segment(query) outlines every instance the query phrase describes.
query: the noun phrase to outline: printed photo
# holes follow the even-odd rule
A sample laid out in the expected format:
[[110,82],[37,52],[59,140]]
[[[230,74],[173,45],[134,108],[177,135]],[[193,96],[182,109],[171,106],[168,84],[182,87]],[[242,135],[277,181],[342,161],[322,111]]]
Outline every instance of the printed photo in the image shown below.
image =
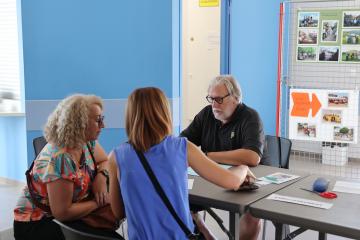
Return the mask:
[[317,29],[299,29],[298,34],[298,44],[317,44],[318,34],[318,33]]
[[339,47],[337,46],[321,46],[319,49],[319,61],[338,61],[339,59]]
[[340,110],[335,110],[326,109],[322,110],[322,122],[325,123],[330,123],[341,124],[342,120],[342,111]]
[[298,15],[298,27],[318,27],[320,14],[319,12],[299,12]]
[[343,14],[343,27],[360,27],[360,11],[344,11]]
[[349,44],[356,45],[360,45],[360,29],[346,29],[342,31],[342,44]]
[[314,124],[302,123],[298,123],[297,134],[300,137],[304,137],[315,138],[316,136],[316,125]]
[[328,93],[328,106],[331,107],[348,107],[348,97],[349,99],[348,93],[332,92],[334,93]]
[[298,46],[297,49],[297,59],[298,61],[302,61],[307,62],[305,61],[312,62],[317,60],[317,47],[302,47]]
[[338,21],[334,20],[324,20],[322,23],[321,41],[324,42],[335,42],[337,41],[338,31]]
[[343,126],[335,126],[334,129],[334,140],[337,141],[353,141],[354,139],[354,128]]
[[350,45],[344,46],[344,45],[340,48],[342,49],[341,54],[341,61],[346,62],[360,62],[360,45]]

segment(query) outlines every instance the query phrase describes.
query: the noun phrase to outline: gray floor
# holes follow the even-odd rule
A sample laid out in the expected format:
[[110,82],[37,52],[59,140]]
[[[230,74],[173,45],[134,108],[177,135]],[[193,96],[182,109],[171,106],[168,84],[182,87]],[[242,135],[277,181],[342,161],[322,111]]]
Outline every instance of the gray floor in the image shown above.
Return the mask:
[[[12,233],[13,209],[16,203],[17,198],[24,184],[16,181],[11,181],[0,178],[0,196],[1,201],[0,208],[0,240],[13,240]],[[346,177],[356,179],[360,179],[360,162],[356,161],[350,162],[345,166],[334,166],[321,164],[319,160],[315,158],[309,161],[309,160],[306,156],[296,155],[291,155],[290,168],[291,169],[301,170],[313,173],[319,173]],[[219,240],[223,240],[227,239],[226,235],[221,230],[211,217],[207,216],[206,221],[207,224]],[[311,231],[307,231],[297,237],[294,239],[303,240],[308,240],[317,239],[317,232]],[[270,240],[274,239],[274,226],[268,221],[267,228],[266,239]],[[216,210],[216,211],[224,221],[226,227],[228,224],[228,215],[225,211]],[[343,240],[348,239],[328,234],[328,240]],[[291,227],[291,229],[295,229],[295,227]],[[260,235],[258,239],[262,239]]]

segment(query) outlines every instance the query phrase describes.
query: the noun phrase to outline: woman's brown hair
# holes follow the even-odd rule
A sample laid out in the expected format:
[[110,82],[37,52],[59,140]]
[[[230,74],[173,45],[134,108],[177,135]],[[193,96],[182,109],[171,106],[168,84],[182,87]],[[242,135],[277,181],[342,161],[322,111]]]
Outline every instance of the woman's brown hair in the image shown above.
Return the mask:
[[148,87],[146,88],[139,88],[132,92],[128,99],[126,114],[126,130],[129,142],[138,150],[143,152],[147,151],[150,147],[159,143],[168,135],[172,133],[172,124],[168,101],[164,94],[160,89],[152,87]]

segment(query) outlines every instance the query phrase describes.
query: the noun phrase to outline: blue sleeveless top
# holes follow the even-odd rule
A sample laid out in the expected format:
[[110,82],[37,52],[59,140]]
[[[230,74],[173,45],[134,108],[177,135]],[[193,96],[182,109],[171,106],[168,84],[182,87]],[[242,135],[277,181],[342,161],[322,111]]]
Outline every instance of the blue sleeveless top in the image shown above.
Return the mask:
[[[125,207],[126,216],[128,225],[128,235],[130,240],[161,239],[187,239],[185,235],[158,195],[132,146],[126,142],[114,149],[118,166],[120,170],[120,183],[121,193]],[[192,232],[194,227],[192,221],[189,208],[188,194],[187,157],[187,144],[186,139],[181,137],[167,136],[163,141],[152,147],[144,154],[159,182],[177,213],[182,220]]]

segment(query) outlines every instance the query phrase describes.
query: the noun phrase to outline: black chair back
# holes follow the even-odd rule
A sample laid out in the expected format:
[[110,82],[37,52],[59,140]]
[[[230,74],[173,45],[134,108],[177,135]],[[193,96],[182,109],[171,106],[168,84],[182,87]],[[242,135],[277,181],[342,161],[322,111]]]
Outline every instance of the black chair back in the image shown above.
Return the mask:
[[292,144],[291,140],[290,140],[286,138],[268,135],[266,135],[265,138],[265,142],[263,158],[261,160],[260,164],[271,166],[288,169],[289,167],[289,161],[291,150]]
[[90,231],[94,231],[91,229],[77,229],[77,227],[70,224],[67,224],[59,221],[55,219],[52,220],[59,225],[64,235],[66,240],[125,240],[122,236],[115,232],[112,232],[104,230],[102,231],[108,235],[108,236],[105,235],[95,234]]
[[46,139],[42,136],[38,137],[33,139],[33,144],[35,155],[35,159],[47,143]]

